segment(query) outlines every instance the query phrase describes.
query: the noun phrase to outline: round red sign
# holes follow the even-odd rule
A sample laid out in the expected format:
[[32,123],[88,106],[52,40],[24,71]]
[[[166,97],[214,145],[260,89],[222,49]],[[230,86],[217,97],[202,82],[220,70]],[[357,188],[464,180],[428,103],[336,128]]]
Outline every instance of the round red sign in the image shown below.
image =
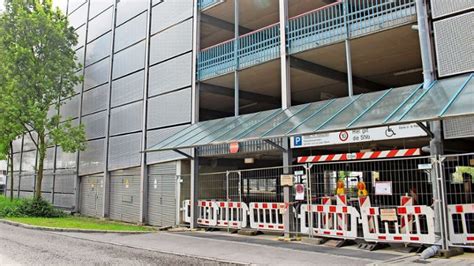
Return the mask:
[[339,138],[341,141],[345,141],[348,140],[349,136],[349,133],[346,131],[341,131],[339,134]]
[[237,153],[239,150],[239,143],[237,142],[232,142],[234,143],[230,143],[229,148],[229,152],[232,153]]

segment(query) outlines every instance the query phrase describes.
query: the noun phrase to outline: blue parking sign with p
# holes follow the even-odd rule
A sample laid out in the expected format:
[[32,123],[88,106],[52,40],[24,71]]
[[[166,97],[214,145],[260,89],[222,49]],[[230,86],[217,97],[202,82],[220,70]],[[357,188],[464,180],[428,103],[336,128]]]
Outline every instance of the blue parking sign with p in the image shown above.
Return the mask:
[[293,143],[295,147],[302,146],[302,141],[303,143],[302,138],[302,136],[295,136],[294,139],[294,143]]

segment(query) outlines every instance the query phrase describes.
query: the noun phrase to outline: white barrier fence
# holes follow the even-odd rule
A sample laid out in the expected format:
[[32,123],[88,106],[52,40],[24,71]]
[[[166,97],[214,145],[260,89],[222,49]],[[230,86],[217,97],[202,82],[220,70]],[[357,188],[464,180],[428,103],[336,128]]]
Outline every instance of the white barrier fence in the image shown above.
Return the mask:
[[462,244],[460,245],[474,244],[474,224],[472,224],[472,220],[468,218],[469,214],[472,217],[474,214],[474,204],[456,204],[454,205],[448,205],[448,221],[450,236],[450,240],[452,244]]
[[261,230],[284,231],[285,228],[283,222],[283,215],[286,208],[284,203],[250,203],[250,227],[253,229]]

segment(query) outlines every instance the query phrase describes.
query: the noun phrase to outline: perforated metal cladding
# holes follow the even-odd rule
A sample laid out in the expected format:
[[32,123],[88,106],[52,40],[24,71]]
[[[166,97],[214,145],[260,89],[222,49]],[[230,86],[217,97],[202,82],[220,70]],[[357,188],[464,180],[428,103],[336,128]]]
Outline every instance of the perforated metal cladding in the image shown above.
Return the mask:
[[55,186],[54,188],[55,192],[67,194],[73,194],[74,192],[74,182],[76,174],[72,173],[62,173],[58,172],[60,173],[56,173],[55,180]]
[[113,12],[113,8],[109,8],[108,10],[102,13],[96,17],[89,21],[89,25],[87,38],[88,42],[90,42],[105,33],[111,30],[112,24]]
[[115,43],[114,50],[119,51],[126,47],[131,45],[139,41],[144,39],[146,36],[146,32],[147,12],[145,12],[140,15],[123,24],[116,28],[115,35]]
[[145,64],[145,41],[143,41],[119,52],[114,55],[113,68],[113,78],[116,79],[123,76],[133,72],[144,68]]
[[111,34],[110,32],[104,35],[103,35],[87,45],[87,54],[86,58],[85,65],[86,66],[90,65],[110,55],[111,47]]
[[471,8],[474,8],[474,0],[431,0],[432,14],[433,18],[438,18],[442,16],[448,15],[464,10]]
[[96,173],[104,171],[104,139],[98,139],[100,140],[87,141],[87,147],[85,151],[80,152],[80,157],[79,174],[84,175]]
[[465,14],[439,21],[434,22],[434,31],[438,68],[438,72],[440,77],[467,72],[474,71],[474,35],[472,31],[474,27],[474,12],[470,12]]
[[56,170],[61,169],[74,169],[76,166],[76,153],[68,153],[64,152],[60,146],[57,148],[56,163]]
[[135,73],[113,81],[112,84],[112,93],[111,106],[113,107],[142,99],[143,99],[144,75],[144,70],[139,72]]
[[54,196],[54,206],[68,209],[74,207],[74,203],[75,199],[74,194],[67,194],[55,193]]
[[105,137],[105,135],[106,125],[105,127],[107,111],[104,111],[90,115],[82,117],[82,123],[83,123],[85,127],[86,137],[88,140],[98,138]]
[[131,169],[127,171],[114,171],[110,173],[110,204],[109,213],[111,219],[129,222],[139,222],[140,198],[140,179],[139,168]]
[[102,212],[103,204],[103,176],[84,176],[80,178],[80,211],[82,215],[94,217],[100,217]]
[[470,116],[468,117],[464,117],[447,119],[443,121],[443,125],[444,135],[445,139],[450,139],[470,137],[474,137],[474,116]]
[[[36,132],[35,131],[31,131],[29,135],[28,133],[24,135],[23,146],[23,151],[29,151],[37,148],[34,143],[34,142],[35,141],[37,141],[38,136]],[[31,137],[35,140],[33,142],[33,139],[32,141]]]
[[[33,198],[34,194],[33,192],[24,191],[20,191],[20,198]],[[50,200],[50,197],[50,195],[42,195],[43,198],[48,199],[45,197],[49,197]],[[49,199],[49,203],[50,201]]]
[[85,49],[83,47],[81,48],[77,50],[76,49],[75,55],[75,59],[76,63],[83,65],[84,63],[84,55],[85,57],[84,53]]
[[174,125],[179,124],[190,123],[191,119],[191,88],[181,90],[149,99],[148,114],[148,128],[156,128]]
[[117,25],[119,25],[123,23],[138,14],[144,11],[148,8],[149,2],[148,0],[122,0],[117,3],[117,10],[116,21]]
[[158,164],[149,166],[148,187],[148,223],[157,226],[172,226],[176,224],[176,166],[176,162],[167,162],[169,163]]
[[91,113],[103,110],[105,110],[107,106],[107,98],[109,91],[109,87],[107,83],[103,85],[90,90],[83,93],[82,112],[83,115],[87,115]]
[[23,152],[22,157],[21,167],[22,171],[27,172],[31,172],[35,171],[36,154],[36,150],[32,150],[34,151]]
[[53,188],[54,174],[52,170],[48,171],[46,171],[42,174],[44,174],[42,182],[42,192],[52,192]]
[[53,147],[49,147],[51,148],[47,148],[46,152],[46,156],[44,162],[44,168],[45,170],[54,169],[54,160],[55,148]]
[[13,142],[13,149],[14,153],[20,152],[22,147],[22,137],[20,136],[16,138]]
[[79,94],[68,99],[63,100],[61,105],[60,108],[61,121],[63,121],[67,120],[71,118],[76,118],[78,117],[79,107],[79,103],[80,99]]
[[186,19],[191,18],[193,14],[193,1],[163,1],[158,5],[154,6],[152,10],[152,34],[163,30]]
[[152,96],[165,93],[171,91],[181,88],[191,86],[192,72],[192,55],[193,54],[189,53],[182,56],[177,57],[154,66],[150,68],[149,96]]
[[90,9],[89,18],[93,18],[94,17],[106,9],[113,5],[114,0],[90,0]]
[[99,85],[101,85],[107,83],[109,78],[110,58],[110,57],[107,58],[85,68],[84,81],[84,91],[88,90]]
[[111,110],[110,127],[110,134],[113,135],[132,132],[141,130],[142,117],[143,113],[142,111],[143,105],[143,101],[140,101],[123,106],[117,107]]
[[121,169],[140,165],[141,156],[140,153],[141,133],[136,133],[120,136],[110,138],[109,159],[109,170]]
[[[270,151],[276,150],[276,148],[266,142],[259,140],[254,140],[252,141],[247,141],[239,143],[239,151],[243,153],[250,153]],[[229,144],[219,144],[221,145],[204,146],[199,149],[199,156],[213,156],[225,154],[230,154],[229,148]],[[282,145],[282,139],[272,139],[273,142],[279,145]]]
[[22,173],[20,176],[19,185],[20,185],[19,187],[21,191],[34,191],[35,176],[34,173]]
[[[86,4],[79,6],[83,3],[78,4],[74,3],[74,5],[70,4],[69,6],[70,14],[68,17],[69,25],[74,28],[76,29],[82,25],[86,23],[88,10],[88,5]],[[81,1],[84,2],[86,1]]]
[[79,28],[75,29],[77,30],[75,31],[78,36],[78,40],[77,38],[78,43],[77,44],[74,48],[76,49],[84,46],[85,45],[86,31],[86,26],[84,25]]
[[192,50],[192,20],[188,20],[167,29],[152,37],[151,36],[150,51],[150,64],[154,64],[165,60],[178,55],[188,52]]
[[[189,125],[184,125],[180,126],[148,131],[147,134],[147,148],[150,148],[171,136],[176,133],[179,132]],[[147,164],[151,164],[159,162],[172,160],[175,159],[182,159],[185,157],[173,151],[163,151],[161,152],[152,152],[147,154]],[[191,150],[189,149],[183,149],[182,151],[190,154]]]

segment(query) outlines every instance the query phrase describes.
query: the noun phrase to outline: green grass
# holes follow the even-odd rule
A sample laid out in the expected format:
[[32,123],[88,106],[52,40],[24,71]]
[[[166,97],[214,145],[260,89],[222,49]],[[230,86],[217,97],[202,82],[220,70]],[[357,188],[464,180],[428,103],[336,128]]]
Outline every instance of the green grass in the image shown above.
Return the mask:
[[0,196],[0,217],[2,217],[4,212],[8,211],[7,210],[16,208],[20,205],[22,201],[18,199],[13,199],[13,201],[10,200],[10,198],[6,198],[4,195]]
[[121,223],[112,221],[105,221],[92,218],[81,217],[75,216],[67,216],[69,217],[53,218],[25,217],[11,217],[5,218],[8,220],[35,226],[50,227],[58,228],[75,229],[103,230],[112,231],[138,231],[140,232],[153,231],[153,229],[147,227],[128,224]]

